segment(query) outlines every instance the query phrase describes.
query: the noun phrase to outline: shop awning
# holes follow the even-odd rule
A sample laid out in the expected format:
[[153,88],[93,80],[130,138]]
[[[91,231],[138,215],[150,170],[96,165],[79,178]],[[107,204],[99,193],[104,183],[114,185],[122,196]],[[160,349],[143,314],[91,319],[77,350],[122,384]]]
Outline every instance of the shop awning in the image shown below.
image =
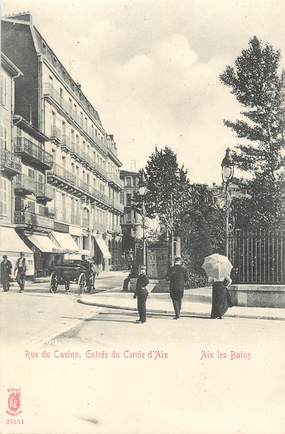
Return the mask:
[[1,253],[6,252],[4,253],[13,252],[18,252],[16,253],[22,252],[31,254],[33,253],[22,240],[16,232],[14,228],[8,227],[0,227],[0,251]]
[[47,235],[43,235],[33,234],[31,235],[27,235],[27,237],[41,252],[50,253],[58,253],[62,251],[62,249],[57,246]]
[[101,251],[102,254],[105,259],[110,259],[111,257],[111,255],[105,242],[102,238],[95,238],[96,242],[98,246]]
[[78,246],[71,236],[71,235],[67,233],[53,232],[52,231],[52,236],[54,237],[56,241],[60,246],[60,247],[66,251],[71,252],[77,252],[79,251],[79,247]]

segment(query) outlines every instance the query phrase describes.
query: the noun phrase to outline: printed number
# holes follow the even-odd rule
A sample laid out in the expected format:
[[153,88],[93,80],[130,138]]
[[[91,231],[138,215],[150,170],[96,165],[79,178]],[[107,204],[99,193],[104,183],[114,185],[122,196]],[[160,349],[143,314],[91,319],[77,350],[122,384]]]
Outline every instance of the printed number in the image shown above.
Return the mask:
[[14,419],[10,418],[12,419],[7,419],[6,422],[6,424],[24,424],[24,420],[22,419]]

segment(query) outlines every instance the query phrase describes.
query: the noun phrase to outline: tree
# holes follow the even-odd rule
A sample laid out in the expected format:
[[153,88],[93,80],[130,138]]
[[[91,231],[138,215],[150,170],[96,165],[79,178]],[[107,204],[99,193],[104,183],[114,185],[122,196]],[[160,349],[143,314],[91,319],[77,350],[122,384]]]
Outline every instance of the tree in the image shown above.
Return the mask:
[[181,214],[187,207],[191,199],[191,194],[190,183],[187,177],[187,172],[182,165],[180,168],[177,161],[177,156],[168,146],[160,151],[156,148],[154,153],[150,156],[145,169],[147,184],[147,192],[145,198],[147,216],[151,217],[158,215],[161,221],[169,229],[174,231],[178,229]]
[[[283,153],[284,148],[285,110],[285,74],[283,70],[280,71],[280,63],[281,55],[279,50],[275,50],[270,44],[264,43],[255,36],[249,40],[249,46],[237,58],[234,66],[228,66],[220,78],[225,85],[231,88],[231,92],[245,109],[241,113],[244,119],[233,121],[225,120],[224,124],[233,130],[243,142],[237,145],[233,157],[238,168],[251,174],[253,179],[248,180],[248,188],[251,192],[252,198],[239,201],[239,207],[245,206],[244,211],[248,212],[252,209],[267,210],[267,216],[265,220],[263,212],[258,213],[260,218],[255,218],[255,223],[260,226],[275,224],[280,224],[279,211],[284,195],[280,198],[277,193],[280,189],[280,177],[285,160]],[[248,214],[248,223],[252,220]]]
[[211,190],[208,186],[194,183],[191,187],[192,195],[192,199],[190,207],[181,220],[180,231],[181,236],[184,241],[183,246],[183,256],[188,258],[189,269],[194,273],[201,274],[201,267],[204,257],[213,253],[219,253],[224,254],[225,246],[225,214],[223,210],[217,206],[214,196]]

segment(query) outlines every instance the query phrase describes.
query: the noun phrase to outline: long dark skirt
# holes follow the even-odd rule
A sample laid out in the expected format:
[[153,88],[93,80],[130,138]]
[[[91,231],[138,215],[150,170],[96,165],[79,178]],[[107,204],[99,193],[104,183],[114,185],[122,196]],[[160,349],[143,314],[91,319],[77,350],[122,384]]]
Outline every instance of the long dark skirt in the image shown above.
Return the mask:
[[221,317],[225,314],[228,309],[228,304],[226,288],[223,282],[218,281],[213,283],[212,290],[212,305],[211,318],[217,318]]

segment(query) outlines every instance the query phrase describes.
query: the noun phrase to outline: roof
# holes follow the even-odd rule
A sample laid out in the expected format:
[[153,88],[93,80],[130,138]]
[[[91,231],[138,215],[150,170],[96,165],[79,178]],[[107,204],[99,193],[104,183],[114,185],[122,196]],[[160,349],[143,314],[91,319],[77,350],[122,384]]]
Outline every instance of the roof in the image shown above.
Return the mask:
[[8,58],[1,50],[1,63],[2,67],[8,71],[12,77],[17,78],[15,77],[23,76],[23,75],[22,71]]
[[30,27],[31,33],[37,53],[39,53],[55,68],[57,72],[69,87],[71,91],[81,103],[85,109],[93,118],[95,122],[102,128],[103,128],[99,115],[97,111],[81,90],[80,84],[73,79],[44,38],[38,30],[32,23],[32,19],[31,14],[28,13],[24,14],[17,14],[3,18],[2,20],[6,22],[15,22],[22,25],[27,25]]
[[139,174],[138,172],[137,172],[125,170],[123,169],[124,170],[120,170],[120,177],[131,176],[137,176],[138,178]]

